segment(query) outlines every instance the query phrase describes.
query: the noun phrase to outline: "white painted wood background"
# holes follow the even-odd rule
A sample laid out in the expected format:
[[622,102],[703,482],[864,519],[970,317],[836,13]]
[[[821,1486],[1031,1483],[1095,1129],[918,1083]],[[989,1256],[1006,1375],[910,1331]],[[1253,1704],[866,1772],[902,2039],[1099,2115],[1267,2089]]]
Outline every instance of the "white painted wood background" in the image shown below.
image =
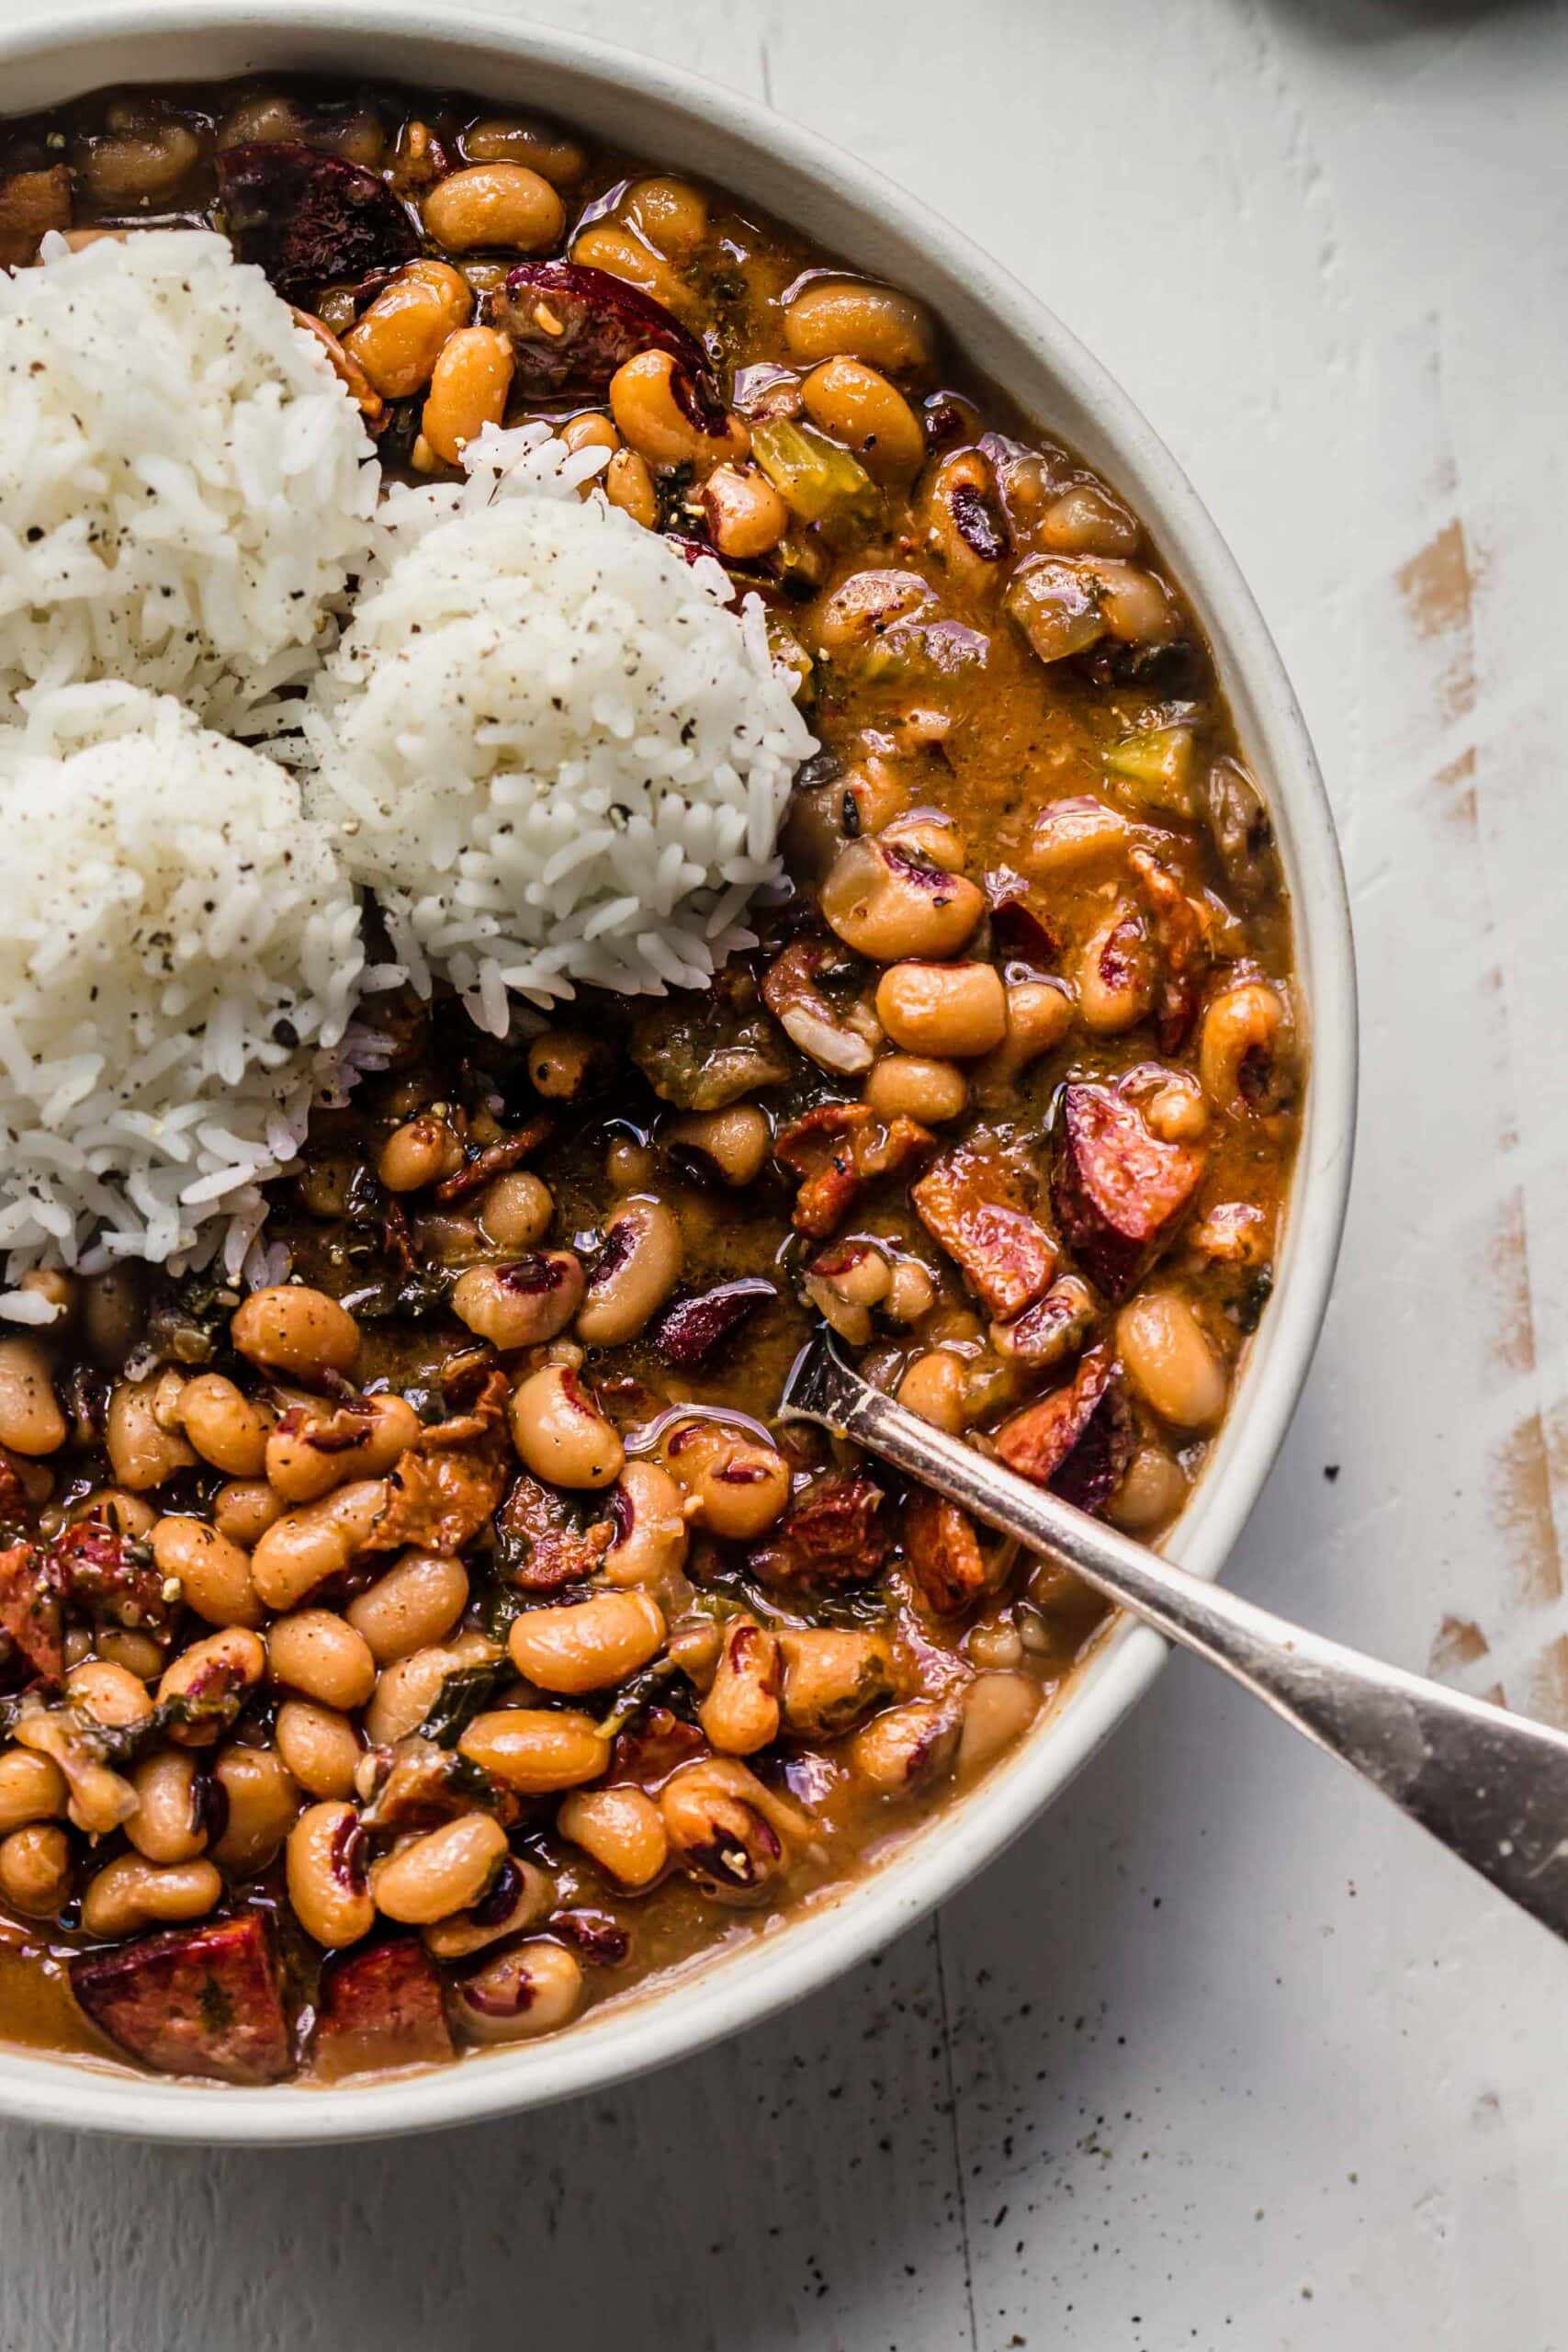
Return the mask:
[[[931,199],[1032,283],[1119,374],[1187,464],[1258,590],[1304,699],[1342,828],[1361,953],[1365,1078],[1356,1196],[1335,1306],[1299,1420],[1231,1573],[1256,1596],[1390,1656],[1567,1719],[1568,1166],[1564,527],[1568,519],[1568,10],[1394,0],[547,0],[532,13],[687,63],[810,121]],[[0,2352],[301,2352],[568,2343],[579,2352],[1004,2352],[1014,2346],[1250,2352],[1566,2352],[1567,1956],[1380,1805],[1197,1666],[1179,1661],[1064,1804],[934,1923],[784,2021],[629,2090],[531,2120],[396,2146],[254,2157],[136,2150],[18,2129],[0,2132]],[[0,0],[9,13],[64,14],[73,0]]]

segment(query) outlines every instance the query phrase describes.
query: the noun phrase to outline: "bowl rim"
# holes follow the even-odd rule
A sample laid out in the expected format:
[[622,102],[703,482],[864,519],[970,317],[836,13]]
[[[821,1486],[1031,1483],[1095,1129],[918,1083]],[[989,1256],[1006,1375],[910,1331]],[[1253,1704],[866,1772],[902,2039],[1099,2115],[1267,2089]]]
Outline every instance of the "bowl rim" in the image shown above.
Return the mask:
[[[1312,1031],[1306,1103],[1278,1286],[1250,1351],[1241,1393],[1169,1548],[1191,1570],[1217,1575],[1266,1479],[1301,1391],[1327,1303],[1348,1197],[1356,1114],[1357,1009],[1350,916],[1329,804],[1300,708],[1251,591],[1196,492],[1132,401],[1042,301],[934,210],[816,131],[705,78],[592,38],[494,16],[482,6],[378,0],[374,74],[478,88],[479,68],[544,77],[539,110],[574,118],[568,85],[594,114],[660,115],[690,137],[696,166],[777,208],[768,184],[786,185],[795,220],[863,266],[892,270],[967,333],[1000,387],[1060,425],[1091,462],[1103,463],[1153,529],[1208,631],[1247,754],[1264,775],[1291,888],[1296,963]],[[740,1947],[606,2007],[565,2033],[450,2067],[351,2086],[236,2088],[136,2075],[91,2062],[0,2047],[0,2116],[161,2142],[248,2145],[345,2142],[476,2122],[607,2087],[703,2049],[805,1996],[887,1943],[995,1858],[1057,1795],[1149,1686],[1168,1652],[1160,1636],[1122,1622],[1012,1757],[863,1878]],[[141,0],[101,0],[60,24],[0,29],[8,114],[118,81],[192,80],[362,56],[370,28],[334,0],[167,0],[150,19]],[[1038,379],[1041,398],[1021,399],[1019,379]]]

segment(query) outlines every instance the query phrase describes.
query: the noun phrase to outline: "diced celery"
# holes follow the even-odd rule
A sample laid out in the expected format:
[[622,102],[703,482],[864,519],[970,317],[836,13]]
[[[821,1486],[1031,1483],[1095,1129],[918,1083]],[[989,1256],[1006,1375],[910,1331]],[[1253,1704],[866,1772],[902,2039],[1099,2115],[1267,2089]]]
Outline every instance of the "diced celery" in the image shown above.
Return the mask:
[[1194,813],[1191,787],[1193,740],[1192,729],[1179,724],[1148,729],[1123,739],[1104,755],[1106,772],[1133,787],[1133,796],[1142,803],[1189,818]]
[[812,427],[784,417],[761,421],[751,428],[752,457],[795,514],[807,523],[830,529],[873,526],[881,513],[881,496],[871,478],[852,453]]

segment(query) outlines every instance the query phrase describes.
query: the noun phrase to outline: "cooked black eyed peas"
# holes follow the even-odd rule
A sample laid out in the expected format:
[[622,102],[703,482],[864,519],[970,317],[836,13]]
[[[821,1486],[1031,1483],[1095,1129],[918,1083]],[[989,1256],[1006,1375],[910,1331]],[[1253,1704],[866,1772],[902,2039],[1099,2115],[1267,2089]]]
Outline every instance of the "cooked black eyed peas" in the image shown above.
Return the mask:
[[469,1574],[460,1559],[411,1549],[398,1559],[384,1574],[349,1603],[344,1614],[349,1625],[363,1638],[378,1668],[441,1642],[458,1622],[469,1597]]
[[779,1518],[789,1499],[791,1481],[787,1464],[776,1449],[728,1426],[695,1420],[682,1424],[671,1436],[665,1453],[669,1468],[687,1496],[687,1516],[715,1535],[740,1541],[757,1538]]
[[216,1867],[205,1859],[159,1865],[135,1854],[125,1854],[107,1863],[89,1881],[81,1905],[82,1925],[90,1936],[114,1940],[151,1926],[163,1926],[201,1917],[213,1909],[222,1894],[222,1880]]
[[251,1558],[243,1547],[216,1527],[193,1517],[172,1515],[157,1521],[151,1537],[152,1555],[161,1574],[176,1582],[185,1603],[210,1626],[258,1628],[264,1621],[265,1611],[253,1581]]
[[669,1839],[660,1808],[642,1790],[627,1786],[576,1791],[564,1797],[557,1809],[556,1825],[559,1834],[580,1848],[616,1884],[633,1892],[652,1884],[660,1875],[668,1860]]
[[0,1899],[26,1918],[51,1919],[58,1917],[68,1896],[73,1875],[71,1844],[65,1831],[52,1823],[38,1822],[12,1831],[0,1839]]
[[633,1198],[616,1209],[607,1222],[600,1257],[591,1272],[576,1321],[578,1336],[590,1347],[619,1346],[635,1336],[670,1295],[682,1273],[683,1252],[681,1225],[673,1211],[660,1200]]
[[489,1884],[508,1851],[505,1830],[492,1815],[472,1813],[416,1837],[377,1862],[370,1871],[369,1888],[377,1908],[386,1917],[404,1924],[425,1927],[472,1907]]
[[338,1710],[310,1698],[288,1698],[278,1709],[273,1732],[280,1762],[298,1785],[312,1797],[345,1799],[353,1793],[362,1749],[351,1720]]
[[539,1478],[568,1489],[594,1489],[610,1485],[619,1476],[625,1458],[623,1442],[576,1371],[569,1365],[552,1363],[524,1379],[512,1395],[510,1415],[513,1439],[523,1464]]
[[604,1591],[572,1605],[530,1609],[514,1620],[509,1636],[510,1657],[521,1675],[543,1690],[571,1696],[616,1686],[657,1655],[665,1639],[665,1619],[658,1602],[645,1590]]
[[335,1299],[308,1285],[285,1284],[254,1292],[234,1313],[230,1331],[237,1351],[265,1371],[279,1374],[310,1387],[321,1385],[328,1375],[351,1375],[359,1353],[360,1335],[354,1318]]
[[572,1250],[558,1250],[536,1252],[503,1265],[473,1267],[460,1276],[453,1290],[453,1311],[472,1331],[503,1351],[513,1351],[552,1340],[574,1319],[584,1297],[585,1281],[581,1261]]
[[347,1802],[328,1800],[308,1806],[288,1832],[286,1849],[287,1886],[291,1905],[308,1934],[327,1950],[341,1949],[360,1940],[374,1924],[375,1905],[368,1888],[367,1842],[355,1807]]
[[37,1458],[53,1454],[65,1442],[68,1428],[53,1390],[49,1360],[42,1347],[29,1339],[0,1339],[0,1444],[21,1455]]
[[197,1762],[192,1751],[169,1748],[153,1752],[138,1764],[131,1776],[138,1801],[137,1810],[126,1824],[127,1838],[143,1858],[159,1865],[190,1861],[205,1851],[209,1842],[208,1820]]
[[543,1939],[516,1945],[462,1978],[455,1988],[454,2001],[458,2022],[468,2039],[479,2044],[497,2044],[551,2031],[570,2019],[580,2005],[583,1988],[582,1969],[574,1955],[561,1945]]
[[[141,214],[208,219],[239,148],[272,145],[269,209],[304,204],[322,280],[279,288],[374,434],[384,479],[453,486],[483,428],[546,422],[599,469],[577,494],[727,568],[820,747],[796,775],[780,836],[782,886],[723,913],[756,932],[705,989],[631,1001],[592,987],[497,1036],[449,993],[378,992],[375,1067],[320,1109],[242,1272],[38,1267],[20,1278],[39,1326],[0,1324],[0,1548],[6,1739],[0,1747],[0,1928],[26,1957],[0,1973],[0,2040],[58,2033],[59,1998],[29,2014],[36,1965],[138,1973],[141,1937],[186,1939],[235,2007],[177,2014],[179,2049],[217,2072],[288,2041],[332,2075],[331,2032],[400,2065],[411,2002],[437,2050],[539,2034],[731,1933],[736,1904],[770,1928],[1017,1750],[1100,1624],[1093,1596],[999,1548],[854,1452],[780,1420],[782,1381],[818,1317],[881,1386],[942,1428],[1028,1467],[1085,1430],[1050,1478],[1150,1542],[1180,1516],[1236,1386],[1270,1287],[1304,1083],[1288,919],[1268,821],[1182,589],[1115,485],[995,402],[920,302],[856,274],[667,156],[650,164],[477,99],[290,85],[107,95],[0,133],[0,248],[45,218],[81,247]],[[267,2021],[276,1919],[287,2009]],[[353,196],[355,250],[334,252],[336,213]]]

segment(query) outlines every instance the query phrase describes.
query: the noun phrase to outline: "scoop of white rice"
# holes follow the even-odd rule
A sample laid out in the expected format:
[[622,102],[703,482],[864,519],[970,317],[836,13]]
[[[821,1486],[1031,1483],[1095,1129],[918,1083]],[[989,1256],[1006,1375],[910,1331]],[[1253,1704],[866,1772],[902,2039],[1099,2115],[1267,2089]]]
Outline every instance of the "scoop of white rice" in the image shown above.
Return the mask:
[[381,544],[343,639],[317,679],[305,717],[312,809],[335,826],[351,873],[377,893],[397,955],[422,989],[437,971],[461,991],[480,1025],[504,1035],[511,990],[546,1007],[584,980],[634,994],[703,984],[731,948],[752,940],[741,919],[752,893],[779,878],[774,842],[796,764],[815,749],[785,674],[772,664],[760,604],[733,610],[728,577],[711,558],[689,565],[669,541],[576,486],[604,460],[600,452],[570,458],[543,426],[485,437],[466,487],[393,491],[383,507]]
[[[227,1269],[237,1270],[263,1216],[257,1184],[290,1161],[303,1136],[311,1095],[335,1076],[364,967],[356,900],[322,830],[304,816],[298,783],[268,758],[206,729],[173,699],[104,682],[33,695],[27,726],[0,729],[0,1251],[12,1279],[41,1259],[96,1269],[126,1255],[186,1263],[224,1241]],[[0,1313],[35,1320],[40,1302],[13,1295]]]
[[357,411],[318,342],[299,327],[258,269],[237,263],[225,238],[207,232],[147,231],[70,253],[60,237],[46,239],[43,265],[0,276],[0,689],[7,694],[109,676],[180,695],[218,726],[264,731],[270,695],[313,667],[330,607],[367,548],[380,472]]

